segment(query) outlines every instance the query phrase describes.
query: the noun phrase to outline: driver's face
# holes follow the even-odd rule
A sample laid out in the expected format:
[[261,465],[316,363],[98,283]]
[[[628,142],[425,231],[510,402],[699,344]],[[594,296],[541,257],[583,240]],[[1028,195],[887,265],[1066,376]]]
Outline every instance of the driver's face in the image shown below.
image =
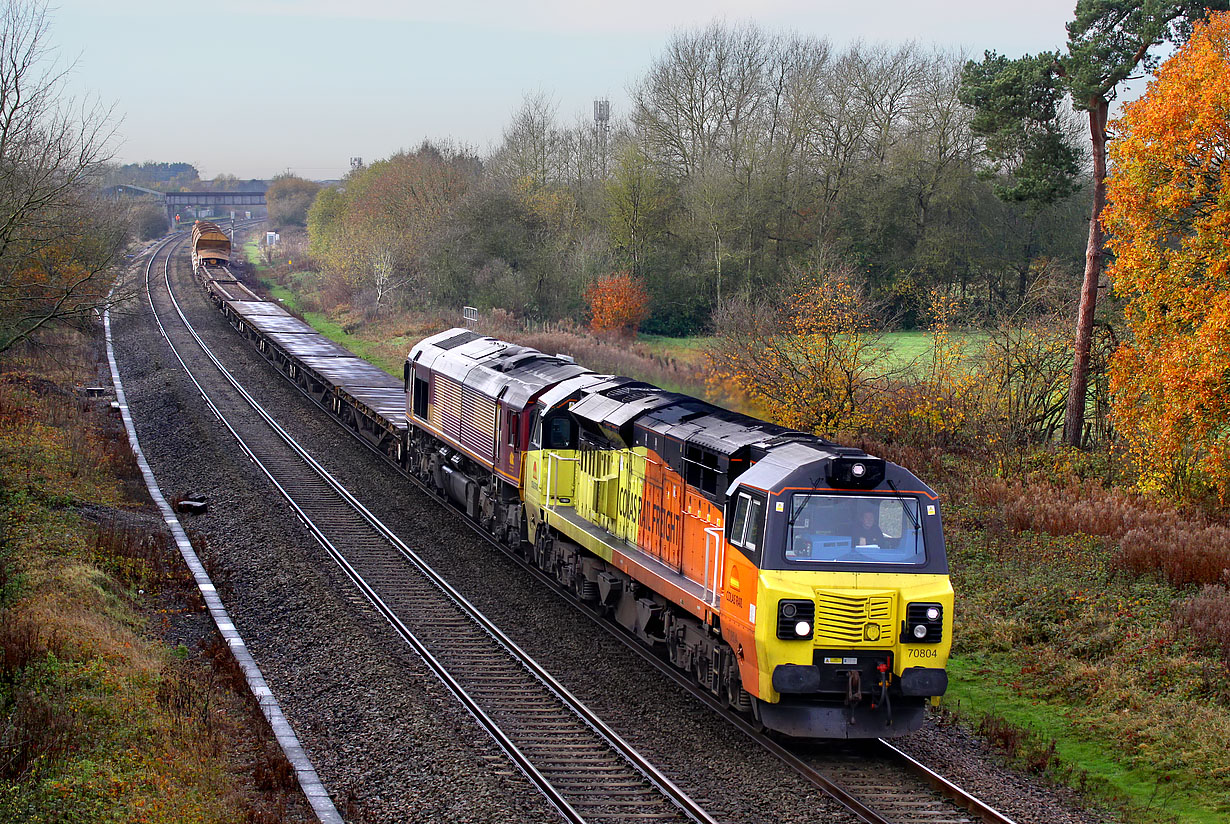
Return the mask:
[[873,525],[875,520],[874,512],[869,511],[864,511],[862,514],[862,522],[865,527],[869,527]]

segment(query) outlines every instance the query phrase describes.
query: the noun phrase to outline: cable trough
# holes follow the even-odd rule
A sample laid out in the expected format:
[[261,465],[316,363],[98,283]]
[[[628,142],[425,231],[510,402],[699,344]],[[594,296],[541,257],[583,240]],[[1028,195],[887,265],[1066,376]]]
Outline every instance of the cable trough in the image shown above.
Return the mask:
[[173,244],[163,265],[163,285],[147,280],[147,294],[161,332],[210,408],[238,440],[242,449],[285,498],[294,512],[378,612],[421,657],[521,771],[544,794],[566,820],[574,822],[713,822],[706,812],[562,686],[376,518],[294,440],[216,358],[190,324],[170,289],[170,268],[179,244]]

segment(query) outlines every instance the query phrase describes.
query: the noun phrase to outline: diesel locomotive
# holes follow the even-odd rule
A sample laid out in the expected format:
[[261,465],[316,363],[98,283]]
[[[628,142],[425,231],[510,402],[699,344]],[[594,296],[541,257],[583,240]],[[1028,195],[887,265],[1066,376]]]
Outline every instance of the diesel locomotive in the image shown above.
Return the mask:
[[509,546],[524,549],[535,564],[657,650],[714,695],[784,735],[826,738],[879,737],[901,734],[921,726],[928,701],[946,692],[954,593],[949,582],[938,495],[906,469],[870,454],[730,411],[632,379],[591,373],[565,356],[545,354],[461,328],[428,337],[412,349],[404,369],[407,431],[397,459]]

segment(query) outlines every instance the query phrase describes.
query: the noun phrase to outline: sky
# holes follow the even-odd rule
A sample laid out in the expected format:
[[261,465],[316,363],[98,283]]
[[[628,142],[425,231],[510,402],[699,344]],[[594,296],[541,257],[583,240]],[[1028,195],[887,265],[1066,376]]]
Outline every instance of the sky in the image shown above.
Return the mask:
[[76,61],[66,91],[113,106],[117,123],[114,157],[121,162],[192,162],[206,179],[222,173],[265,179],[286,170],[314,180],[341,177],[353,156],[371,162],[431,139],[450,138],[484,152],[499,143],[504,125],[528,93],[544,92],[556,101],[563,122],[592,117],[592,100],[609,97],[614,118],[627,114],[629,93],[678,29],[700,27],[718,19],[733,23],[753,21],[766,30],[824,37],[838,47],[858,42],[897,44],[908,41],[980,55],[987,48],[1010,56],[1062,47],[1076,0],[1038,0],[1002,3],[991,0],[881,0],[875,3],[823,0],[436,0],[214,0],[208,4],[156,0],[52,0],[50,39],[64,62]]

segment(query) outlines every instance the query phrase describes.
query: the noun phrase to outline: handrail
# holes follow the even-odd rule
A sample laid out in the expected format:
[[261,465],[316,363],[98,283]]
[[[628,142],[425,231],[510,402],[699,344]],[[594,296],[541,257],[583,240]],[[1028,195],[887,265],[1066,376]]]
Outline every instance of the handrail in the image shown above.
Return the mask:
[[552,504],[552,499],[556,497],[555,492],[553,473],[552,469],[559,462],[564,461],[578,463],[579,459],[574,457],[572,458],[566,458],[561,456],[556,452],[546,452],[547,466],[544,474],[545,500],[542,509],[549,513],[554,511]]
[[[704,531],[706,535],[705,544],[705,585],[702,593],[707,604],[712,608],[716,609],[719,604],[718,591],[719,585],[718,578],[720,570],[721,548],[721,542],[724,537],[723,531],[716,527],[705,527]],[[712,557],[713,562],[710,566],[710,541],[712,537],[715,548]],[[712,571],[712,588],[710,584],[710,575]]]

